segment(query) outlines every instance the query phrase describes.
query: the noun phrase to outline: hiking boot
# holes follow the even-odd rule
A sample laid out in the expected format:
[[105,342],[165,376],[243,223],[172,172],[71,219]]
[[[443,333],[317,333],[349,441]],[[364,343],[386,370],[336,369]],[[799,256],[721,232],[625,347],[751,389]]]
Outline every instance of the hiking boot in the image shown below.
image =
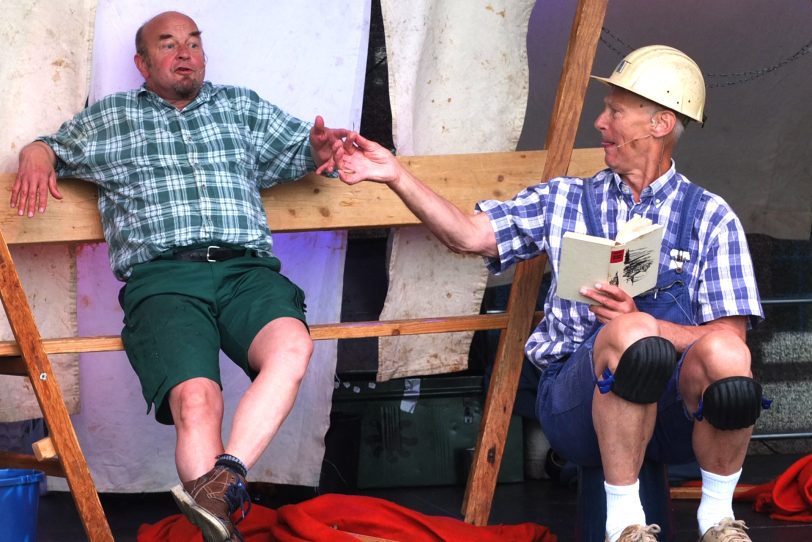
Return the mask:
[[739,520],[735,520],[731,518],[724,518],[716,525],[712,527],[701,537],[700,542],[751,542],[751,538],[744,532],[747,528],[744,521]]
[[239,474],[222,466],[217,466],[210,471],[197,479],[172,488],[171,493],[182,513],[195,525],[201,529],[205,542],[227,542],[233,540],[241,541],[242,537],[231,522],[231,515],[238,510],[242,513],[238,523],[250,512],[251,502],[244,478]]
[[[625,528],[622,532],[617,542],[657,542],[657,538],[656,536],[661,530],[659,526],[655,524],[652,524],[647,526],[637,525],[632,525]],[[609,540],[607,536],[606,540]]]

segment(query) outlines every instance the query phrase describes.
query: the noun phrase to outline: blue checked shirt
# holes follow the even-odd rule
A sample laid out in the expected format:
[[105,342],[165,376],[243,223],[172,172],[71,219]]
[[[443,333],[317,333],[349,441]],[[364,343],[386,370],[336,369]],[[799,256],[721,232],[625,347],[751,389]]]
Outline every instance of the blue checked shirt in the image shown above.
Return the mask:
[[[526,189],[509,201],[480,201],[476,208],[487,213],[496,235],[499,257],[486,259],[487,267],[496,274],[516,263],[546,252],[552,269],[552,282],[545,301],[544,317],[527,342],[526,353],[530,360],[542,370],[550,363],[571,353],[589,336],[597,321],[586,304],[561,299],[555,295],[563,234],[568,231],[587,233],[581,200],[585,184],[595,183],[596,201],[607,238],[615,238],[619,227],[635,215],[641,215],[665,226],[665,239],[676,240],[679,216],[671,212],[672,206],[681,200],[689,181],[676,172],[672,161],[672,168],[643,191],[639,203],[634,203],[631,191],[611,170],[600,171],[594,178],[558,178]],[[689,249],[691,261],[687,271],[694,323],[699,324],[727,316],[746,315],[754,322],[760,320],[763,315],[752,264],[743,229],[737,217],[722,198],[704,190],[695,217],[688,217],[694,224]],[[661,273],[675,265],[664,249],[659,262]]]
[[113,271],[121,281],[128,278],[134,265],[151,260],[161,253],[172,248],[202,243],[227,243],[254,249],[261,256],[272,256],[272,237],[258,189],[298,178],[315,168],[309,145],[310,124],[288,115],[250,90],[227,86],[216,86],[206,82],[195,99],[181,111],[143,87],[105,97],[66,122],[54,136],[41,138],[57,155],[57,175],[81,178],[96,183],[99,189],[99,207]]

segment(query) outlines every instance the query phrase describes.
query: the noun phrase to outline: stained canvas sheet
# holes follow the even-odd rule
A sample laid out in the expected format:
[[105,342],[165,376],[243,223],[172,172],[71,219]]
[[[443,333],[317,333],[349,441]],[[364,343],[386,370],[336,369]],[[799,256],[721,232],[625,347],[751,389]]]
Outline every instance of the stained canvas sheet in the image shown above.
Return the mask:
[[[295,116],[309,120],[321,113],[328,126],[359,126],[368,35],[369,7],[366,2],[324,0],[305,3],[240,2],[239,8],[210,0],[193,2],[187,0],[174,3],[171,8],[191,15],[202,31],[207,58],[207,78],[211,82],[247,86]],[[174,464],[174,428],[159,425],[147,411],[137,380],[123,353],[87,354],[82,357],[83,413],[73,419],[99,491],[127,492],[164,491],[178,482]],[[336,343],[319,341],[293,411],[265,455],[251,471],[251,480],[313,486],[318,485],[333,388]],[[344,233],[275,235],[275,250],[283,263],[283,272],[306,291],[310,324],[339,319],[346,237]],[[166,3],[152,0],[136,4],[103,0],[98,6],[91,101],[115,91],[132,88],[143,82],[132,62],[134,52],[133,37],[138,26],[157,13],[168,9]],[[110,273],[106,244],[84,248],[78,256],[79,332],[90,335],[120,332],[122,317],[116,298],[120,285]],[[225,357],[221,361],[226,399],[225,419],[229,422],[248,381]]]
[[[13,172],[17,171],[19,150],[39,134],[55,131],[65,118],[82,109],[86,100],[90,76],[90,55],[93,32],[95,0],[35,1],[12,0],[3,4],[3,15],[0,19],[0,79],[3,89],[3,98],[0,102],[0,125],[2,132],[0,143],[0,172]],[[75,269],[71,252],[66,247],[14,247],[12,254],[41,333],[45,338],[73,335],[76,326],[73,300]],[[27,378],[4,376],[0,378],[0,423],[41,417],[41,412]],[[63,391],[69,412],[77,412],[79,405],[79,371],[76,355],[51,356],[57,379]],[[13,338],[3,312],[0,336],[5,341]]]
[[[387,49],[395,145],[401,155],[464,153],[514,150],[522,127],[528,91],[526,31],[533,0],[486,1],[482,0],[421,0],[407,3],[394,0],[382,0]],[[394,232],[389,267],[390,283],[381,319],[395,319],[439,315],[465,315],[479,312],[488,274],[480,257],[453,255],[422,227],[401,229]],[[412,375],[425,375],[466,369],[472,333],[462,333],[383,338],[379,342],[379,380]]]

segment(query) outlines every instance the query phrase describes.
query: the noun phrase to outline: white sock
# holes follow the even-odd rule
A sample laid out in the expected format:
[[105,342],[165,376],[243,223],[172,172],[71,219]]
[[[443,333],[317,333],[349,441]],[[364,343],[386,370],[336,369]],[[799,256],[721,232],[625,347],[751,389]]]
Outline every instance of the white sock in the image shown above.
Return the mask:
[[616,542],[622,532],[627,526],[636,524],[645,525],[645,515],[639,495],[639,479],[634,484],[625,486],[615,486],[604,482],[607,505],[607,512],[606,533],[610,542]]
[[698,508],[697,517],[700,536],[723,519],[727,517],[735,519],[732,506],[732,498],[742,470],[730,475],[720,475],[708,472],[701,469],[702,487],[701,501]]

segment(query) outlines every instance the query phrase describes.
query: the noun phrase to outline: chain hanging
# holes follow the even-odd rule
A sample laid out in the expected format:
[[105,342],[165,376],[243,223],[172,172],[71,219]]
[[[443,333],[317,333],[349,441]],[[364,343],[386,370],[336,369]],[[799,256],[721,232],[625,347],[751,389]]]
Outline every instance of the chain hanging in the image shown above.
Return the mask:
[[[770,66],[758,69],[739,72],[723,73],[707,73],[703,75],[708,78],[727,78],[736,77],[737,79],[730,81],[719,81],[708,84],[708,88],[714,88],[727,87],[736,85],[751,81],[783,67],[799,59],[812,51],[812,39],[794,53]],[[623,40],[614,34],[607,27],[602,27],[601,37],[599,38],[601,43],[620,58],[622,58],[635,49]],[[611,38],[615,43],[610,42]]]

